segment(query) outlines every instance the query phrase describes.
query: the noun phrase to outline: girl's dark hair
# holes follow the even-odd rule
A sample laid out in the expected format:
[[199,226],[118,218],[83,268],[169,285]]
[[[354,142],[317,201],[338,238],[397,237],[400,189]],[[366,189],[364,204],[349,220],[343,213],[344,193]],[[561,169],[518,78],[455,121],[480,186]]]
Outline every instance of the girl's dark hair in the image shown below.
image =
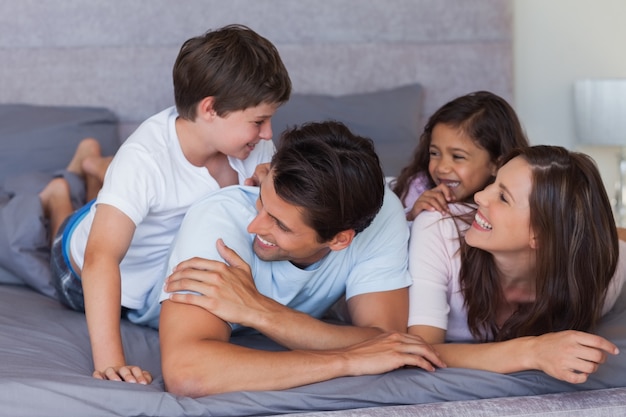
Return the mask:
[[536,258],[536,301],[521,306],[500,328],[496,321],[496,313],[504,300],[498,272],[491,254],[463,243],[461,247],[462,264],[460,275],[468,316],[468,324],[473,336],[483,340],[503,340],[569,329],[588,331],[596,324],[601,314],[607,289],[616,269],[619,253],[617,231],[610,202],[597,167],[590,157],[555,146],[534,146],[515,150],[503,159],[503,164],[516,157],[522,157],[531,167],[532,186],[529,198],[530,224],[537,243]]
[[372,221],[382,206],[384,194],[384,176],[372,140],[354,134],[342,123],[331,121],[319,123],[308,123],[283,132],[276,152],[271,163],[274,185],[277,195],[284,200],[302,208],[306,223],[316,231],[320,242],[326,242],[342,231],[352,229],[357,233],[365,229]]
[[222,28],[207,32],[203,35],[189,39],[182,45],[173,68],[173,78],[175,102],[179,114],[183,119],[194,120],[196,116],[196,105],[206,97],[214,97],[214,111],[220,116],[236,111],[254,107],[262,103],[281,104],[289,100],[291,89],[291,80],[276,48],[270,41],[244,25],[229,25]]
[[434,127],[440,123],[452,127],[461,129],[472,139],[476,145],[489,153],[491,161],[496,165],[502,156],[515,148],[529,145],[515,111],[504,99],[488,91],[478,91],[457,98],[447,103],[436,111],[429,119],[422,133],[410,164],[403,168],[393,184],[393,190],[403,201],[408,191],[411,181],[419,174],[425,173],[429,181],[429,188],[435,187],[434,182],[428,171],[430,157],[429,152]]

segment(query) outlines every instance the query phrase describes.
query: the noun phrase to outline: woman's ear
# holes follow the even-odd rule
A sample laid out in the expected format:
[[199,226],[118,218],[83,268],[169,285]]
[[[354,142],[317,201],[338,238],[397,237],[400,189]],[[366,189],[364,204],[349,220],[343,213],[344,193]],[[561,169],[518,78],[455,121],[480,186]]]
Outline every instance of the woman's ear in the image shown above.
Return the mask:
[[537,238],[536,237],[535,233],[531,231],[529,245],[531,249],[536,250],[538,246]]
[[350,230],[345,230],[338,233],[330,240],[329,244],[329,248],[335,251],[344,249],[350,245],[356,234],[353,229],[348,229]]

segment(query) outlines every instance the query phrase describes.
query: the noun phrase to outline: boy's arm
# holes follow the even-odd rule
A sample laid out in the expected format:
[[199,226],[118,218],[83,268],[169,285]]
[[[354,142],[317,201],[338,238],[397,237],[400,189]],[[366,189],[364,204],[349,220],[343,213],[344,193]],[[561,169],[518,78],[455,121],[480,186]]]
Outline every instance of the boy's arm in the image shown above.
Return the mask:
[[121,281],[119,264],[125,255],[135,231],[135,225],[129,218],[115,207],[105,204],[98,204],[94,219],[87,243],[83,268],[81,274],[84,296],[86,317],[92,349],[95,370],[93,376],[100,379],[121,380],[128,382],[151,383],[152,376],[138,367],[133,367],[126,364],[122,343],[120,328],[121,302]]

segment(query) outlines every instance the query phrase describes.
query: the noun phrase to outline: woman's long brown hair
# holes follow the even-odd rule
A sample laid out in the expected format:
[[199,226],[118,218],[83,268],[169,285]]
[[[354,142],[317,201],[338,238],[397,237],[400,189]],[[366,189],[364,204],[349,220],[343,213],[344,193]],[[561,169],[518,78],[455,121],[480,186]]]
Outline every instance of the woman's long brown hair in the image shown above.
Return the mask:
[[507,340],[513,338],[569,329],[588,331],[594,327],[601,314],[607,289],[616,269],[619,253],[617,232],[611,205],[596,165],[589,156],[554,146],[534,146],[515,150],[504,159],[503,164],[516,157],[522,157],[531,167],[532,187],[529,199],[530,211],[530,224],[538,243],[536,253],[536,301],[522,306],[499,328],[495,322],[498,308],[504,300],[498,272],[491,253],[470,246],[463,241],[461,246],[462,262],[460,277],[468,315],[468,324],[471,332],[479,340]]

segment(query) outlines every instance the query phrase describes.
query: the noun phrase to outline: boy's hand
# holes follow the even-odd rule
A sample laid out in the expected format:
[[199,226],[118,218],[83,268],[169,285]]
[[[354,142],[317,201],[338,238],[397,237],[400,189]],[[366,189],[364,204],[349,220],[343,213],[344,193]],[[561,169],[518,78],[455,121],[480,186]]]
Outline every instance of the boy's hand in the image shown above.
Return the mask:
[[150,372],[143,370],[137,366],[122,365],[124,366],[106,368],[104,371],[94,371],[92,375],[94,378],[103,380],[122,381],[130,383],[137,383],[145,385],[150,384],[153,379]]
[[244,180],[244,185],[251,186],[259,186],[260,184],[269,172],[270,168],[270,163],[263,163],[256,166],[254,174],[251,177]]

